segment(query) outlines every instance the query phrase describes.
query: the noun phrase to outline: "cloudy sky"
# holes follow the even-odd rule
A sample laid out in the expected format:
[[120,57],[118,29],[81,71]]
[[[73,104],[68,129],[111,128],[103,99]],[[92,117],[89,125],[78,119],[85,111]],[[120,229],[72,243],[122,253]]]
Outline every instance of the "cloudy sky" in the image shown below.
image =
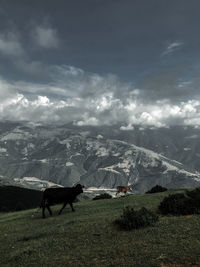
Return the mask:
[[171,125],[200,125],[200,18],[199,14],[200,6],[200,0],[73,0],[0,0],[0,119],[41,121],[51,123],[64,123],[72,121],[78,125],[107,125],[119,123],[123,130],[132,129],[134,124],[151,125],[160,127]]

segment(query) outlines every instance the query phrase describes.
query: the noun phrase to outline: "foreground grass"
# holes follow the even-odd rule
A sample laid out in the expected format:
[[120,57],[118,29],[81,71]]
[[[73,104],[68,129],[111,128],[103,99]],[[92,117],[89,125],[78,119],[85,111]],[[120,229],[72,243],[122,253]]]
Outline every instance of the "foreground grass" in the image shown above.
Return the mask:
[[150,266],[200,266],[200,216],[197,215],[176,217],[172,216],[160,216],[159,222],[155,226],[133,231],[120,231],[111,223],[122,214],[122,209],[126,206],[130,206],[138,209],[144,206],[155,212],[160,202],[169,192],[148,195],[133,195],[121,198],[95,201],[85,201],[73,204],[77,212],[72,213],[69,206],[66,208],[61,216],[57,216],[60,206],[53,207],[54,216],[41,219],[41,211],[32,215],[35,210],[0,214],[0,266],[99,266],[111,266],[115,267],[122,266],[126,267],[131,266],[141,267]]

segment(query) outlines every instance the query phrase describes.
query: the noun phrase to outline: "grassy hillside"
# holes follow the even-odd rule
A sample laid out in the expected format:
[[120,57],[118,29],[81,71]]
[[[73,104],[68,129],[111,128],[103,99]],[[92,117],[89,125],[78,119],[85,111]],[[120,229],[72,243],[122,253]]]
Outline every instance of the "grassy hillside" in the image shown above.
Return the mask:
[[68,205],[61,216],[57,216],[60,206],[53,206],[54,215],[45,219],[41,219],[41,211],[33,210],[5,213],[0,213],[0,266],[99,266],[111,266],[115,267],[122,266],[126,267],[131,266],[141,267],[150,266],[176,266],[172,264],[184,264],[179,266],[200,266],[200,216],[195,215],[175,217],[176,216],[160,216],[159,221],[152,227],[137,230],[127,231],[120,231],[112,224],[113,220],[120,216],[124,207],[128,205],[137,209],[144,206],[155,212],[162,198],[172,192],[168,192],[146,195],[132,195],[120,198],[94,201],[90,200],[80,202],[73,204],[77,212],[73,213]]

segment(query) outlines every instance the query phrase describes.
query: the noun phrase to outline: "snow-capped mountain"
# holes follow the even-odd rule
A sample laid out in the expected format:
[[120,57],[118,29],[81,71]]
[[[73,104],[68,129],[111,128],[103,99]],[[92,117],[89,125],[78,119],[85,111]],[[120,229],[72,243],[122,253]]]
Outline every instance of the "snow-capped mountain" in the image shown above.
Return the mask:
[[[157,153],[141,146],[137,146],[138,141],[133,144],[134,139],[142,140],[141,136],[146,136],[147,130],[137,129],[131,132],[120,131],[117,127],[106,127],[102,128],[98,127],[76,127],[72,125],[54,126],[35,124],[26,122],[21,123],[1,122],[0,127],[0,179],[1,183],[17,183],[29,187],[40,187],[53,185],[71,186],[75,183],[79,182],[83,184],[87,187],[106,188],[115,188],[119,185],[132,185],[134,192],[145,192],[157,184],[170,188],[191,187],[200,186],[200,178],[198,173],[194,171],[192,173],[190,166],[186,166],[179,162],[168,158],[162,154]],[[161,148],[161,132],[157,133],[157,144]],[[150,142],[150,137],[142,141]],[[156,142],[155,135],[151,142]],[[166,142],[165,134],[162,141]]]

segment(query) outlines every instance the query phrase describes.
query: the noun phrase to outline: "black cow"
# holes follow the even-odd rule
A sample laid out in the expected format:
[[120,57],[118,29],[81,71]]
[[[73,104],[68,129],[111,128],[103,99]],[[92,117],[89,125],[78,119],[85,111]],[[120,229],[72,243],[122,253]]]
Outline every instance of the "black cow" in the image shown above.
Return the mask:
[[44,219],[45,217],[45,208],[47,208],[49,212],[50,215],[52,215],[52,212],[50,208],[51,205],[56,204],[63,203],[63,205],[60,211],[59,210],[59,215],[60,215],[62,211],[68,203],[71,207],[72,211],[75,211],[72,204],[76,198],[80,193],[83,193],[83,189],[85,187],[79,184],[78,184],[74,187],[69,187],[53,188],[49,188],[44,191],[42,201],[40,207],[42,207],[42,214]]

